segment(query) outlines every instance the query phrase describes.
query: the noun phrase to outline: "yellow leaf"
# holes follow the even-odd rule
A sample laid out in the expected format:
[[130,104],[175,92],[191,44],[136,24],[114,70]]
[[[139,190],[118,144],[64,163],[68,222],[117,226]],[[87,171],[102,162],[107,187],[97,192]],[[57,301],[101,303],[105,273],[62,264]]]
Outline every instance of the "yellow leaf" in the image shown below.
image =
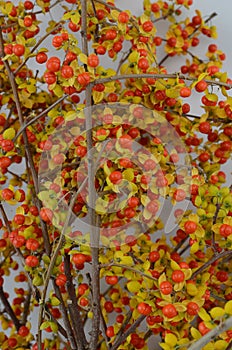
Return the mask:
[[166,281],[166,274],[164,273],[162,274],[161,274],[158,280],[158,285],[160,286],[161,283],[165,281]]
[[186,307],[186,306],[181,303],[175,303],[174,305],[177,311],[180,312],[185,312],[187,308]]
[[189,283],[186,285],[187,292],[190,296],[194,296],[198,295],[198,290],[195,284]]
[[129,182],[133,181],[134,177],[134,171],[130,168],[126,169],[125,172],[124,170],[122,174],[124,179],[128,180]]
[[196,242],[191,246],[190,250],[192,255],[193,254],[196,253],[199,249],[199,243],[197,242]]
[[136,293],[139,292],[141,286],[139,282],[137,281],[131,281],[127,283],[127,287],[128,291],[132,293]]
[[60,304],[60,300],[58,298],[54,297],[52,297],[51,300],[51,305],[54,306],[58,306]]
[[177,88],[176,90],[175,87],[171,87],[171,88],[166,90],[166,96],[172,98],[177,98],[179,96],[179,92]]
[[214,350],[226,350],[226,349],[228,345],[228,343],[224,340],[219,340],[215,342],[214,345]]
[[139,55],[138,51],[134,50],[129,56],[128,59],[130,63],[134,63],[138,61]]
[[225,309],[224,307],[226,314],[232,315],[232,300],[228,301],[225,305]]
[[197,340],[201,338],[202,337],[201,334],[196,328],[192,327],[190,331],[191,331],[191,334],[193,338]]
[[55,84],[57,85],[53,88],[55,89],[52,89],[54,93],[57,97],[59,97],[63,96],[63,90],[60,85]]
[[180,268],[180,266],[173,260],[171,260],[171,266],[172,270],[179,270]]
[[174,334],[168,333],[165,337],[165,343],[170,345],[174,347],[175,346],[177,342],[177,338]]
[[223,317],[225,313],[225,310],[223,308],[219,307],[214,307],[213,309],[209,311],[210,314],[213,319],[215,319]]
[[150,220],[152,216],[152,213],[150,212],[145,208],[143,212],[143,216],[146,220]]
[[204,308],[201,308],[199,312],[198,311],[198,316],[204,321],[211,321],[211,317],[210,316],[206,311]]
[[181,283],[177,283],[174,285],[174,289],[176,292],[179,291],[183,290],[183,288],[185,284],[185,282],[179,282]]
[[211,342],[209,343],[205,346],[201,349],[203,350],[215,350],[214,343]]
[[3,133],[3,135],[2,135],[4,139],[8,140],[12,140],[15,136],[16,133],[14,128],[10,128],[6,129]]
[[192,275],[192,270],[190,269],[184,269],[183,271],[185,276],[185,280],[191,279],[190,278]]
[[104,97],[104,92],[95,91],[95,89],[92,93],[93,99],[95,104],[96,104],[102,101]]
[[78,57],[82,63],[87,64],[87,56],[85,54],[81,53],[78,55]]

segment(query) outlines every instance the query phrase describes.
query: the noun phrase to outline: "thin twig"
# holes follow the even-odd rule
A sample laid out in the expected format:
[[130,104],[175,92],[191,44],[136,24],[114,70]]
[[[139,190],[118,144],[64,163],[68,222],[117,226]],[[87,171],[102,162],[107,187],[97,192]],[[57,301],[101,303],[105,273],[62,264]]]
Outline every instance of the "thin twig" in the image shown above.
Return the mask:
[[13,140],[15,142],[19,136],[24,132],[27,127],[33,124],[39,119],[45,115],[50,111],[57,105],[63,101],[63,100],[69,96],[70,95],[64,95],[47,108],[41,112],[41,113],[30,120],[28,121],[27,122],[25,125],[21,126],[21,128],[17,133]]
[[42,322],[44,310],[44,306],[47,292],[48,286],[56,260],[59,254],[61,248],[64,242],[64,236],[67,230],[68,224],[69,226],[69,221],[72,214],[72,210],[77,197],[85,185],[87,181],[87,177],[82,184],[79,189],[73,196],[69,205],[65,223],[61,233],[57,244],[53,252],[52,253],[52,257],[49,265],[48,268],[44,282],[43,292],[41,297],[40,304],[38,319],[38,340],[41,344],[42,343],[41,338],[41,332],[40,327]]
[[64,266],[65,274],[67,278],[67,283],[66,283],[69,296],[70,300],[70,304],[68,301],[68,306],[74,333],[75,338],[78,348],[78,349],[82,350],[86,349],[88,344],[85,335],[81,317],[79,310],[78,305],[76,294],[73,282],[73,280],[70,268],[70,255],[66,254],[65,253],[64,262]]
[[186,237],[180,241],[173,250],[173,252],[176,252],[181,248],[188,238],[189,237]]
[[[92,295],[93,299],[92,306],[93,315],[91,331],[90,346],[89,345],[90,350],[96,350],[100,331],[100,280],[98,264],[99,266],[99,228],[97,224],[95,208],[95,202],[96,198],[94,174],[94,167],[93,158],[91,152],[93,147],[92,126],[93,128],[91,111],[92,99],[92,84],[89,84],[86,88],[85,92],[87,109],[86,114],[86,131],[87,149],[88,183],[88,210],[90,230],[90,241],[92,261],[91,275],[92,291]],[[88,57],[87,23],[87,3],[85,0],[81,0],[82,18],[81,30],[82,42],[82,52]]]
[[[91,83],[94,85],[102,83],[103,84],[112,81],[128,79],[134,79],[132,78],[139,79],[149,78],[160,79],[174,79],[178,78],[187,81],[197,81],[197,78],[187,76],[176,73],[172,74],[160,74],[154,73],[148,74],[149,73],[145,73],[141,74],[128,74],[109,76],[111,77],[97,79]],[[218,86],[222,86],[230,88],[232,88],[232,84],[228,84],[223,82],[212,80],[205,79],[205,81],[209,84],[215,85]]]
[[62,318],[66,332],[67,332],[67,337],[70,343],[71,349],[72,350],[76,350],[78,349],[76,344],[69,318],[67,311],[67,309],[63,299],[62,295],[58,286],[56,285],[54,279],[53,281],[53,285],[54,291],[57,297],[60,301],[60,306],[62,317]]
[[15,326],[17,331],[18,331],[21,325],[20,322],[16,316],[12,308],[7,299],[3,290],[2,285],[0,288],[0,299],[4,307],[7,314],[8,314]]
[[216,261],[222,258],[232,255],[232,252],[230,251],[224,251],[218,254],[215,254],[211,259],[206,262],[198,269],[193,273],[191,278],[194,279],[197,275],[201,273],[208,267]]
[[146,316],[144,315],[140,315],[137,320],[119,337],[121,338],[116,339],[111,348],[109,349],[112,350],[116,350],[126,339],[129,335],[135,331],[140,324],[145,318]]
[[26,324],[28,315],[30,310],[30,305],[32,293],[32,290],[29,283],[29,287],[28,289],[26,298],[24,304],[23,309],[22,324]]
[[122,267],[120,268],[126,269],[141,275],[147,278],[157,282],[157,278],[156,280],[154,277],[147,274],[130,266],[117,263],[113,262],[112,262],[108,264],[102,264],[98,267],[101,268],[105,268],[113,266],[118,267]]
[[221,333],[226,331],[232,327],[232,317],[229,317],[228,319],[222,322],[209,332],[198,340],[196,341],[194,341],[193,345],[192,345],[187,349],[190,350],[197,350],[201,349],[207,344],[211,341],[215,339]]

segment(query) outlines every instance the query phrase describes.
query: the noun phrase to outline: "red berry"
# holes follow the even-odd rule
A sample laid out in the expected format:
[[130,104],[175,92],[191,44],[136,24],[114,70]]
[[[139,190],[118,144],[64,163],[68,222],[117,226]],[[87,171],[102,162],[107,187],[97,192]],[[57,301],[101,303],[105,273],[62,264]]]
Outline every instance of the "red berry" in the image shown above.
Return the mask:
[[67,279],[66,275],[62,274],[58,275],[55,281],[56,285],[60,287],[65,285],[67,281]]
[[4,200],[9,200],[13,198],[14,194],[15,193],[11,190],[7,188],[8,189],[3,189],[1,192],[1,196],[3,199]]
[[33,24],[33,20],[31,16],[25,16],[24,19],[24,23],[25,27],[29,27]]
[[26,247],[28,250],[35,251],[39,248],[39,243],[36,239],[32,238],[28,238],[30,239],[27,239],[26,243]]
[[145,32],[149,32],[152,31],[152,30],[154,26],[152,22],[153,21],[145,21],[142,25],[142,27]]
[[72,77],[73,77],[74,73],[73,69],[72,67],[68,65],[64,65],[61,70],[61,75],[64,79],[68,79]]
[[122,178],[122,173],[119,171],[113,171],[110,175],[109,177],[110,181],[114,184],[119,184],[121,182]]
[[226,237],[230,236],[232,233],[232,226],[231,226],[227,224],[222,224],[220,227],[219,232],[221,236]]
[[210,130],[211,132],[211,127],[210,122],[206,121],[205,122],[201,122],[199,125],[199,131],[204,134],[209,134]]
[[13,53],[17,56],[21,56],[23,55],[25,51],[25,47],[23,45],[19,44],[15,44],[12,49]]
[[167,317],[168,318],[172,318],[176,316],[178,314],[176,309],[174,305],[170,304],[165,305],[162,309],[162,311],[163,315]]
[[172,279],[175,283],[183,282],[185,278],[185,277],[184,273],[180,270],[175,270],[175,272],[174,270],[171,277]]
[[191,234],[195,232],[197,228],[197,223],[196,223],[192,221],[186,221],[184,225],[184,229],[186,233],[187,234]]
[[160,258],[160,253],[157,251],[153,251],[149,253],[149,259],[151,262],[155,262],[159,260]]
[[182,87],[184,88],[181,88],[180,92],[180,96],[185,98],[190,96],[191,94],[191,89],[187,87]]
[[106,283],[110,285],[114,285],[118,283],[118,277],[116,276],[106,276],[105,279]]
[[187,305],[187,312],[190,316],[194,316],[198,314],[200,307],[194,302],[189,302]]
[[114,327],[113,326],[109,326],[108,328],[107,326],[106,333],[107,337],[111,338],[112,337],[115,335],[114,331]]
[[91,54],[88,56],[87,63],[89,66],[94,68],[98,66],[99,64],[99,59],[97,55],[95,54]]
[[195,90],[198,92],[202,92],[206,90],[208,86],[207,82],[203,80],[199,81],[195,86]]
[[49,58],[46,64],[46,68],[51,72],[56,72],[60,70],[60,59],[57,57],[52,57],[50,58]]
[[88,72],[84,72],[84,73],[79,74],[77,78],[78,83],[83,86],[84,86],[84,87],[88,85],[90,81],[90,76]]
[[118,17],[118,21],[121,23],[126,23],[128,22],[130,17],[129,17],[128,13],[123,11],[123,12],[120,13]]
[[162,282],[161,282],[160,286],[160,290],[162,294],[167,295],[171,294],[171,293],[173,289],[172,284],[168,281],[164,281]]
[[72,261],[75,265],[78,264],[76,265],[82,264],[86,262],[86,255],[85,255],[81,253],[77,253],[72,256]]
[[30,267],[37,267],[39,265],[39,261],[38,257],[37,257],[33,255],[29,255],[25,260],[25,264]]
[[152,310],[151,306],[144,302],[142,302],[138,304],[137,309],[140,314],[144,315],[148,315],[150,314]]

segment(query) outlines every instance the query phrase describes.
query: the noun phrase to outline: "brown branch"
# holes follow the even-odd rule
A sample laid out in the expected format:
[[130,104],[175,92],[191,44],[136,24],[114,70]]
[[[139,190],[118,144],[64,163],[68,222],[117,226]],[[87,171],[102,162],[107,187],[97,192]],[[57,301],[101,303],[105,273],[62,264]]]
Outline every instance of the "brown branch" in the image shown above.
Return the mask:
[[166,54],[161,60],[158,64],[158,66],[160,66],[170,57],[169,54]]
[[184,254],[190,247],[190,246],[188,243],[179,253],[180,256]]
[[70,95],[64,95],[56,101],[50,106],[43,111],[41,113],[30,120],[28,121],[27,122],[25,125],[21,126],[21,128],[16,135],[13,140],[15,142],[20,135],[25,131],[27,127],[33,124],[39,119],[49,112],[50,111],[57,105],[63,101],[63,100],[69,96]]
[[120,339],[126,328],[128,324],[129,323],[132,316],[132,312],[133,314],[132,310],[129,310],[124,321],[123,322],[123,323],[117,335],[117,339],[116,337],[115,342],[116,342]]
[[71,321],[73,326],[73,330],[76,342],[78,349],[83,350],[87,348],[88,344],[85,335],[81,317],[79,310],[76,294],[73,282],[73,279],[70,268],[70,255],[66,254],[65,255],[64,260],[64,264],[65,274],[67,278],[67,282],[66,284],[68,293],[70,300],[69,302],[68,300],[68,307],[71,318]]
[[216,261],[222,258],[226,257],[230,255],[232,255],[232,252],[230,251],[224,251],[218,254],[215,254],[211,259],[206,262],[198,269],[192,274],[191,278],[194,279],[197,275],[201,273],[208,267]]
[[[101,78],[94,81],[91,83],[94,85],[102,83],[103,84],[109,82],[118,80],[133,79],[133,78],[138,79],[150,78],[159,79],[174,79],[178,78],[186,81],[197,81],[197,78],[195,78],[183,75],[177,73],[171,74],[154,74],[145,73],[141,74],[130,74],[116,75],[109,77],[105,78]],[[228,88],[232,88],[232,85],[223,82],[212,80],[205,79],[205,81],[209,84],[219,86],[223,86]]]
[[117,263],[113,262],[112,263],[106,264],[102,264],[98,267],[101,268],[105,268],[113,266],[117,267],[121,267],[121,268],[129,270],[135,273],[139,274],[144,277],[150,279],[154,281],[156,281],[158,280],[153,277],[139,270],[135,269],[135,268],[130,266]]
[[232,348],[232,342],[231,340],[225,350],[231,350]]
[[55,323],[56,323],[57,327],[58,327],[58,331],[62,336],[68,340],[68,338],[66,330],[64,328],[57,320],[52,314],[50,309],[49,308],[47,304],[45,306],[45,310],[48,317]]
[[[85,179],[81,185],[78,190],[72,198],[69,206],[65,222],[57,244],[52,253],[51,261],[50,261],[44,282],[44,285],[42,295],[40,302],[40,306],[38,314],[38,341],[41,345],[42,344],[41,333],[40,327],[42,322],[44,310],[43,307],[45,303],[46,296],[49,283],[52,273],[54,267],[61,248],[64,242],[64,236],[68,227],[70,218],[72,214],[72,210],[77,197],[82,190],[86,183],[88,178],[85,178]],[[57,286],[54,282],[54,290]],[[69,331],[68,333],[69,335],[73,332]],[[73,338],[73,333],[72,336]]]
[[[92,305],[93,317],[92,322],[90,343],[89,350],[96,350],[97,348],[98,340],[100,332],[100,288],[99,263],[99,228],[96,221],[95,203],[96,197],[95,189],[94,168],[93,158],[91,152],[93,147],[92,126],[93,128],[91,111],[92,99],[92,84],[89,84],[86,88],[85,94],[86,96],[86,135],[87,145],[88,187],[88,210],[90,230],[90,241],[92,261],[91,275],[92,289],[92,294],[93,298]],[[85,0],[81,0],[82,18],[81,30],[82,44],[82,52],[88,56],[87,24],[87,3]]]
[[112,350],[116,350],[126,339],[129,335],[135,331],[140,324],[145,318],[146,316],[144,315],[140,315],[137,320],[119,337],[121,338],[116,339],[111,348],[109,349]]
[[28,183],[27,180],[23,179],[22,177],[17,174],[13,172],[8,169],[7,172],[8,173],[15,177],[19,180],[27,184]]
[[201,349],[207,344],[211,341],[215,339],[221,333],[226,331],[232,327],[232,317],[229,317],[229,318],[222,322],[209,332],[198,340],[193,343],[188,349],[189,350],[197,350]]
[[4,307],[7,314],[8,314],[15,326],[17,331],[18,331],[21,325],[20,322],[16,316],[13,310],[6,297],[2,287],[0,287],[0,299]]
[[24,132],[27,127],[33,124],[39,119],[49,112],[50,111],[57,105],[63,101],[63,100],[69,96],[70,95],[64,95],[56,101],[50,106],[40,113],[40,114],[28,121],[27,122],[25,125],[21,126],[21,128],[16,135],[13,140],[15,142],[19,136]]
[[8,231],[10,232],[12,231],[10,223],[7,216],[4,208],[1,202],[0,203],[0,212],[3,218],[4,223]]
[[124,53],[119,62],[118,67],[116,73],[118,74],[122,65],[127,59],[131,53],[132,52],[131,48],[126,54]]
[[176,252],[181,248],[188,238],[189,237],[186,237],[180,241],[173,250],[173,252]]
[[[49,6],[49,11],[54,7],[63,1],[64,0],[57,0],[55,3]],[[42,11],[36,11],[38,12],[33,12],[33,14],[42,14],[40,13],[44,14],[44,12]],[[29,12],[28,14],[30,14]]]
[[[67,335],[67,337],[70,343],[71,349],[72,350],[79,350],[77,347],[75,340],[75,338],[73,332],[68,315],[66,306],[63,299],[62,295],[59,288],[56,284],[54,280],[53,281],[53,285],[54,291],[57,297],[60,301],[60,307],[62,316],[62,320],[64,324]],[[40,346],[42,346],[42,344],[40,341]],[[40,349],[42,350],[42,348]]]
[[30,310],[30,305],[32,293],[32,290],[29,284],[29,288],[27,293],[28,293],[25,299],[25,300],[24,304],[23,309],[22,324],[26,324],[28,315]]

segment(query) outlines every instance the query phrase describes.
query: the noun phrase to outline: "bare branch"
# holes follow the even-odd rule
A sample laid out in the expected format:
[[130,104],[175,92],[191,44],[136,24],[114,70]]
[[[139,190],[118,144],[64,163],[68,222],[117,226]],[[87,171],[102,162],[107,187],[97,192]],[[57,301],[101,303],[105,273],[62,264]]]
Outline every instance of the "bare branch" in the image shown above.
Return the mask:
[[193,343],[188,349],[189,350],[197,350],[201,349],[207,344],[211,341],[215,339],[217,336],[226,331],[232,327],[232,317],[229,317],[228,319],[224,321],[209,332],[201,338]]

